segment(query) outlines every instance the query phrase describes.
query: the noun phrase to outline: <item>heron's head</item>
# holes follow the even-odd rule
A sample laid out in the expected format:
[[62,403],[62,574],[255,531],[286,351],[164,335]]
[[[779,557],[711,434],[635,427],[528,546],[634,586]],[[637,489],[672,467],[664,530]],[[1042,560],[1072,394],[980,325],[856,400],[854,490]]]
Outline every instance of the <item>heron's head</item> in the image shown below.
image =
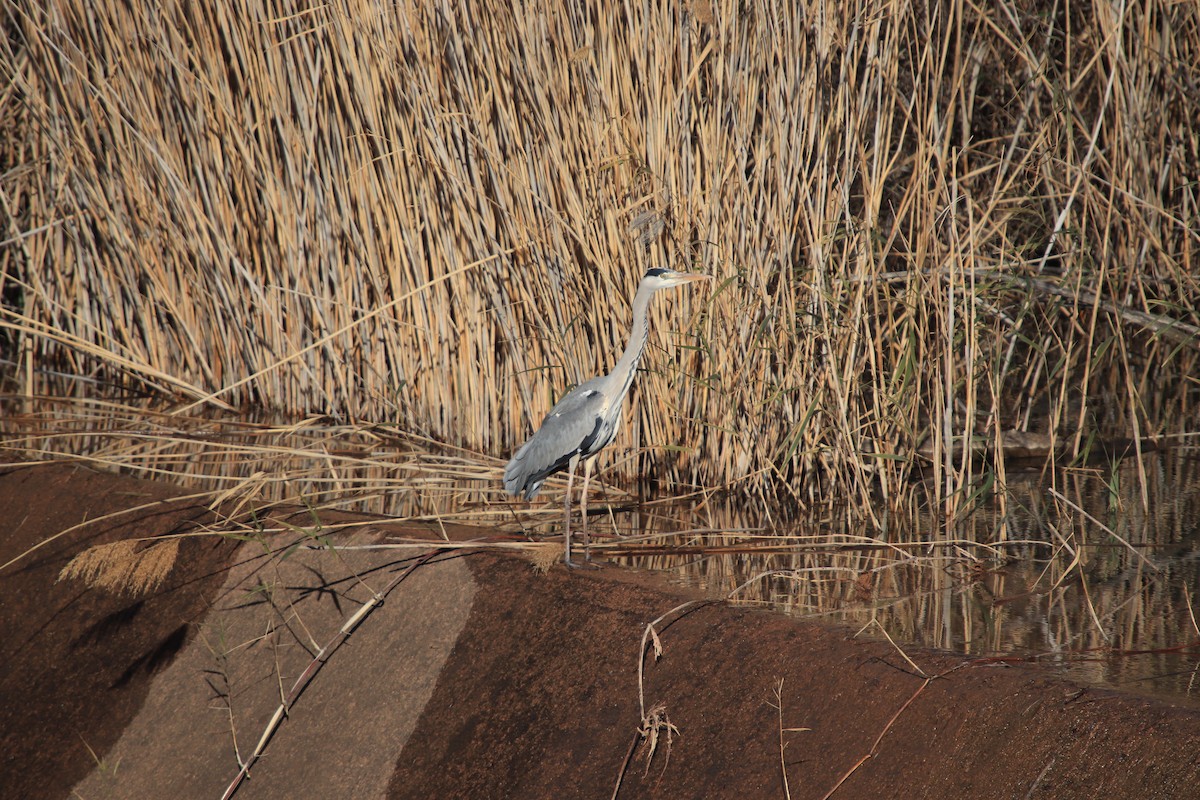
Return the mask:
[[687,283],[709,280],[710,276],[692,273],[688,273],[662,268],[652,268],[645,273],[642,282],[651,288],[657,290],[681,285]]

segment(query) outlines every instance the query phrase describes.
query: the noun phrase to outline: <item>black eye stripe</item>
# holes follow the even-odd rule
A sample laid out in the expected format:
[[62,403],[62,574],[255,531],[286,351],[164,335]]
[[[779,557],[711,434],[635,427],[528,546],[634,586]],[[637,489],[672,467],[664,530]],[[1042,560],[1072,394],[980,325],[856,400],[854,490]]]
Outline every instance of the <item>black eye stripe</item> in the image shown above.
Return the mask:
[[650,277],[652,276],[657,277],[662,276],[669,273],[671,271],[663,268],[652,268],[645,273],[645,277]]

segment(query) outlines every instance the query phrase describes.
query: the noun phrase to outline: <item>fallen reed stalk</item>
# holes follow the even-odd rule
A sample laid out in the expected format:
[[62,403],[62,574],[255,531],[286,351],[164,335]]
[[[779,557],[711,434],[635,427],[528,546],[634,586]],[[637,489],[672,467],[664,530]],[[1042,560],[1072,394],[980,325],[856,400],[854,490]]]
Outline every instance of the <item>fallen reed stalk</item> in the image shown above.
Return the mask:
[[177,400],[394,422],[429,439],[503,459],[570,383],[609,368],[626,335],[629,293],[646,267],[681,266],[717,277],[711,297],[678,297],[655,308],[653,347],[617,448],[635,453],[605,471],[614,485],[652,477],[808,505],[836,496],[866,519],[911,502],[916,448],[929,439],[938,502],[951,514],[987,474],[951,443],[981,436],[1003,477],[1002,430],[1042,430],[1080,454],[1093,436],[1156,436],[1195,416],[1200,304],[1197,76],[1200,12],[1194,4],[918,3],[884,0],[787,5],[759,2],[557,5],[538,13],[496,2],[478,8],[339,0],[312,8],[286,0],[252,0],[233,13],[222,4],[5,0],[0,74],[0,346],[18,393],[33,394],[42,373],[75,376],[74,387],[105,385]]
[[266,725],[249,757],[239,764],[240,770],[223,793],[222,800],[230,800],[249,776],[252,767],[262,755],[284,719],[288,717],[302,694],[324,665],[367,617],[378,608],[392,591],[418,568],[430,562],[438,553],[430,552],[418,558],[410,565],[399,573],[380,591],[348,618],[338,631],[314,656],[304,671],[296,680]]
[[668,719],[666,703],[657,703],[647,711],[645,695],[645,659],[647,649],[652,649],[655,662],[662,657],[663,647],[656,626],[670,619],[672,624],[691,613],[706,605],[710,605],[713,601],[688,601],[671,609],[645,625],[639,645],[638,666],[638,693],[640,720],[617,776],[611,798],[617,800],[626,773],[639,743],[646,744],[646,769],[647,773],[658,748],[660,736],[664,736],[666,743],[666,761],[669,761],[673,737],[679,733],[678,728]]
[[937,676],[930,677],[922,675],[924,679],[922,683],[917,689],[889,720],[880,732],[870,749],[848,770],[843,774],[829,791],[822,796],[822,800],[827,800],[834,795],[843,784],[864,764],[876,756],[881,741],[894,726],[896,722],[906,709],[923,693],[925,689]]

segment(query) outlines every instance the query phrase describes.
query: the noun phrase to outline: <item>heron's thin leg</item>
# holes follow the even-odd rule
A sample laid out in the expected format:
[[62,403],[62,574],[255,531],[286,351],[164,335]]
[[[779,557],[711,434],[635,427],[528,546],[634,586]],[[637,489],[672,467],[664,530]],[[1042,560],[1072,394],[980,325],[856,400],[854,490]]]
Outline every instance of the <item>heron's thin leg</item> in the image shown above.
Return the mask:
[[564,499],[564,530],[565,552],[564,563],[569,567],[574,567],[579,566],[572,561],[571,556],[570,515],[570,501],[574,477],[579,458],[578,453],[570,459],[568,466],[568,482],[566,492]]
[[597,456],[592,456],[583,463],[585,467],[581,497],[582,517],[582,535],[584,551],[584,561],[591,562],[590,549],[590,537],[588,529],[588,489],[591,473]]

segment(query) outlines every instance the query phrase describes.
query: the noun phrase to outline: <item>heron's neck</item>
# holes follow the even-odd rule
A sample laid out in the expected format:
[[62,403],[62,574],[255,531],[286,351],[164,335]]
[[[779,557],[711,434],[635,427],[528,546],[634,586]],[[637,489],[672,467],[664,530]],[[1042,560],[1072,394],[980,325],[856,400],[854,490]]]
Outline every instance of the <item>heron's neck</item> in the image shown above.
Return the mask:
[[649,331],[649,304],[655,291],[640,285],[633,302],[633,316],[629,339],[622,355],[608,376],[616,385],[614,396],[623,400],[630,387],[646,345]]

